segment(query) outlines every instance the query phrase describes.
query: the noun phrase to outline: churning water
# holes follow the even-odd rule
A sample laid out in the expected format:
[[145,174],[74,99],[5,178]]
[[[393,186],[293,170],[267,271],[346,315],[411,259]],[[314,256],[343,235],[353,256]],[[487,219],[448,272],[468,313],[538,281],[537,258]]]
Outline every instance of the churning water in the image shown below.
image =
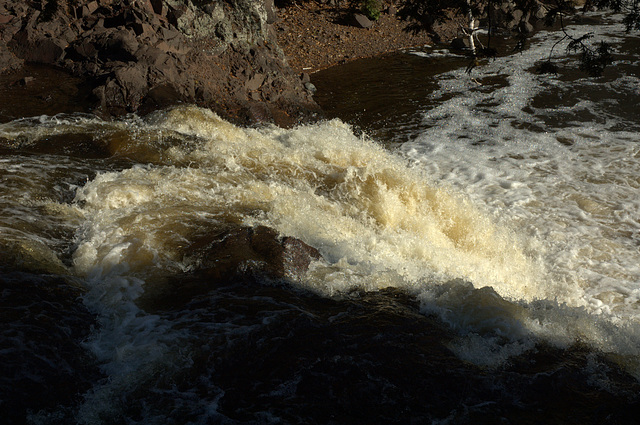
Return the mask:
[[[584,352],[585,382],[590,391],[606,393],[605,414],[639,404],[620,388],[640,378],[640,84],[638,45],[614,19],[593,29],[616,48],[619,60],[603,78],[583,78],[572,73],[551,76],[534,74],[536,63],[545,59],[560,33],[539,33],[525,52],[498,58],[466,74],[463,60],[445,51],[430,49],[407,52],[385,60],[412,76],[396,80],[394,88],[351,85],[341,96],[358,97],[368,112],[333,95],[333,102],[347,104],[364,133],[337,119],[290,129],[237,127],[200,108],[186,106],[109,123],[88,115],[71,114],[18,119],[0,125],[0,232],[5,270],[65,276],[85,290],[81,301],[97,320],[82,346],[96,360],[101,376],[66,408],[26,409],[31,423],[263,423],[358,423],[371,420],[372,411],[387,423],[413,418],[421,423],[472,423],[474,418],[533,419],[546,402],[524,391],[506,403],[515,374],[540,393],[550,390],[538,381],[554,375],[561,366],[534,357],[541,352],[567,353]],[[229,224],[264,225],[314,246],[322,255],[301,279],[248,287],[210,288],[179,305],[155,303],[150,295],[174,287],[171,297],[182,298],[172,280],[196,271],[201,261],[190,250],[194,240]],[[415,351],[428,363],[458,370],[457,381],[493,373],[497,376],[459,394],[447,377],[416,379],[401,365],[416,362]],[[422,352],[424,319],[439,329],[428,344],[439,344],[439,352]],[[415,77],[434,60],[446,65],[434,76]],[[321,88],[345,68],[316,76]],[[536,373],[521,365],[538,362]],[[575,386],[576,377],[557,378]],[[442,385],[443,399],[433,399]]]
[[[532,40],[532,46],[524,52],[493,60],[467,74],[461,60],[440,50],[411,52],[420,59],[403,59],[405,70],[387,75],[392,82],[408,72],[416,85],[419,70],[444,55],[453,70],[437,74],[434,83],[397,88],[398,84],[388,82],[395,97],[386,105],[368,112],[351,107],[351,117],[374,135],[384,135],[387,143],[408,160],[412,168],[425,172],[429,179],[467,197],[500,231],[509,256],[492,262],[486,269],[473,265],[474,272],[485,270],[483,278],[463,273],[457,276],[473,282],[476,287],[489,286],[507,299],[524,301],[528,307],[527,318],[517,322],[536,335],[554,339],[584,339],[607,351],[638,353],[640,308],[640,193],[640,90],[638,42],[624,33],[623,26],[613,19],[606,25],[590,28],[596,38],[613,44],[618,59],[603,78],[580,77],[569,71],[556,76],[538,75],[533,72],[547,57],[563,33],[541,33]],[[408,97],[426,106],[411,114],[393,102],[409,89]],[[576,69],[576,57],[553,57],[563,68]],[[543,301],[558,304],[541,317],[534,306]],[[377,91],[378,87],[362,85],[352,90],[365,97],[364,90]],[[567,28],[575,36],[585,32],[583,25]],[[343,112],[333,100],[326,100],[335,111]],[[369,94],[368,98],[384,97],[384,91]],[[492,273],[503,273],[492,280],[484,280]],[[383,118],[395,114],[394,125]],[[498,240],[486,234],[481,240]]]

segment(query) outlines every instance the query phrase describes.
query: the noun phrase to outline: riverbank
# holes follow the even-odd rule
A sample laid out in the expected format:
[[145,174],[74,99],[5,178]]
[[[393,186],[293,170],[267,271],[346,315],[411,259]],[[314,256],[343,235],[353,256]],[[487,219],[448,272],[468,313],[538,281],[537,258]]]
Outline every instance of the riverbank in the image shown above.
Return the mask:
[[[411,22],[398,15],[403,2],[381,1],[379,20],[371,21],[359,14],[353,3],[346,0],[279,2],[268,0],[239,0],[233,4],[208,1],[168,0],[95,0],[85,4],[74,1],[52,0],[30,3],[8,0],[0,6],[0,74],[16,76],[1,79],[2,93],[21,104],[33,86],[42,87],[37,96],[49,100],[57,90],[56,78],[40,78],[42,68],[33,73],[28,66],[36,65],[61,70],[79,79],[77,84],[79,95],[74,104],[90,105],[86,111],[104,117],[117,117],[132,113],[144,114],[172,105],[184,103],[206,107],[234,123],[248,125],[269,122],[285,127],[319,119],[324,115],[314,99],[315,88],[309,81],[309,73],[359,58],[373,57],[407,48],[442,42],[447,43],[460,35],[466,19],[450,16],[443,22],[433,24],[430,31],[411,32],[407,30]],[[517,5],[507,1],[492,11],[494,22],[505,28],[528,28],[530,16],[516,9]]]
[[[62,71],[78,79],[73,104],[102,117],[118,117],[132,112],[143,114],[178,103],[188,103],[209,108],[226,119],[245,126],[268,121],[285,127],[320,118],[323,114],[313,98],[314,88],[308,84],[307,73],[358,58],[378,55],[403,48],[431,43],[435,33],[412,34],[405,31],[406,23],[395,14],[395,5],[385,4],[380,18],[368,28],[359,27],[352,21],[354,10],[348,2],[323,3],[308,1],[277,8],[267,0],[243,0],[233,4],[171,0],[122,1],[96,0],[83,5],[76,2],[52,0],[33,4],[10,0],[0,6],[0,70],[3,96],[17,104],[52,100],[59,91],[56,82],[58,77],[46,78],[46,66],[55,74]],[[443,39],[453,37],[455,26],[448,24],[435,29]],[[6,105],[0,115],[13,116],[11,105]]]
[[[133,112],[143,114],[175,104],[188,103],[209,108],[227,119],[240,124],[271,122],[286,126],[314,118],[320,111],[298,75],[287,64],[275,38],[264,0],[242,0],[232,3],[167,0],[123,1],[99,0],[84,3],[56,0],[28,3],[15,0],[8,0],[0,6],[0,73],[16,74],[17,78],[6,83],[17,91],[32,85],[42,85],[37,75],[20,74],[26,66],[43,65],[59,69],[79,78],[91,112],[103,117],[117,117]],[[55,83],[50,89],[55,92]]]
[[433,31],[429,33],[425,31],[415,33],[407,31],[408,22],[397,15],[398,7],[392,3],[383,4],[379,19],[371,22],[371,27],[365,28],[354,19],[355,12],[348,2],[328,2],[306,1],[299,4],[292,4],[278,10],[278,18],[274,25],[279,45],[283,50],[290,66],[296,71],[310,73],[332,66],[365,57],[373,57],[407,48],[427,45],[437,42],[446,42],[458,36],[459,23],[454,19],[434,26]]

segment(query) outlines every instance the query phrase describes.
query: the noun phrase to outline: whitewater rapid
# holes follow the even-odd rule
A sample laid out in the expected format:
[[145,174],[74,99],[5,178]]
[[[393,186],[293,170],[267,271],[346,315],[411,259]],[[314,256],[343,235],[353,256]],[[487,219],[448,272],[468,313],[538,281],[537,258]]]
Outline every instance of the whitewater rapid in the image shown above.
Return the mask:
[[[449,348],[463,360],[493,368],[543,342],[563,349],[579,342],[609,357],[640,379],[640,122],[626,105],[640,104],[640,80],[632,74],[618,74],[598,80],[531,73],[558,37],[543,32],[526,52],[496,59],[475,70],[472,79],[461,69],[440,74],[431,97],[434,106],[422,111],[422,127],[407,141],[393,150],[337,119],[285,129],[275,127],[239,128],[206,109],[184,105],[141,117],[132,116],[118,121],[104,121],[88,115],[43,116],[0,124],[0,142],[5,149],[41,150],[53,142],[86,144],[106,157],[7,155],[0,162],[0,174],[11,183],[1,187],[3,245],[44,266],[82,278],[87,290],[84,302],[98,316],[100,327],[86,344],[110,379],[93,390],[80,410],[81,423],[90,423],[113,407],[115,394],[163,369],[178,370],[191,360],[177,348],[187,332],[165,318],[145,312],[135,301],[166,277],[197,270],[199,261],[188,252],[191,242],[226,223],[267,226],[315,247],[323,255],[300,281],[281,283],[322,297],[345,299],[353,293],[398,288],[418,300],[422,314],[438,317],[456,332]],[[622,44],[618,23],[601,26],[599,35]],[[619,67],[638,67],[638,58],[625,56]],[[222,332],[234,332],[231,326],[219,325]]]

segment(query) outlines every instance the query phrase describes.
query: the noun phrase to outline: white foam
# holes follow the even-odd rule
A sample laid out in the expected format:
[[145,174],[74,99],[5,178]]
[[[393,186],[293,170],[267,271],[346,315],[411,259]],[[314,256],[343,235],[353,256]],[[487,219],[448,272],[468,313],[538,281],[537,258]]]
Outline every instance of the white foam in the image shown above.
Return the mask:
[[[404,155],[418,167],[428,171],[434,179],[441,180],[465,193],[478,204],[486,205],[498,223],[517,229],[517,233],[525,236],[525,252],[545,268],[544,277],[537,281],[536,296],[554,304],[540,317],[532,307],[522,321],[533,335],[564,345],[580,339],[608,351],[638,356],[640,313],[638,294],[640,286],[640,226],[640,209],[638,204],[640,140],[636,113],[621,106],[638,95],[636,77],[624,76],[601,79],[578,78],[571,81],[551,76],[538,76],[529,72],[538,61],[544,60],[558,35],[542,33],[531,48],[523,53],[497,59],[473,71],[477,81],[493,84],[491,76],[504,74],[506,82],[489,89],[464,76],[464,70],[455,70],[440,77],[440,89],[434,93],[437,106],[424,113],[425,130],[400,149]],[[594,28],[599,37],[613,43],[621,42],[623,32],[620,24]],[[499,294],[509,296],[502,287],[492,285]],[[493,345],[490,334],[486,338],[487,348]],[[544,99],[553,99],[546,106]],[[514,297],[527,300],[525,295]]]
[[[194,268],[184,251],[194,236],[222,222],[267,225],[318,248],[325,259],[314,264],[300,286],[326,296],[343,295],[355,289],[375,291],[388,286],[402,288],[419,298],[424,314],[437,314],[461,334],[451,347],[466,360],[489,366],[531,348],[538,337],[563,347],[581,339],[601,350],[638,358],[640,205],[637,195],[640,181],[638,133],[632,128],[617,130],[629,118],[609,116],[618,122],[579,121],[592,107],[611,112],[591,98],[564,99],[566,103],[545,105],[540,93],[571,93],[571,87],[591,87],[592,82],[537,76],[528,72],[555,41],[554,35],[521,54],[500,58],[473,71],[479,85],[459,69],[439,76],[440,89],[432,94],[439,106],[425,112],[423,131],[395,155],[337,120],[287,130],[271,127],[244,129],[230,124],[206,109],[183,106],[149,116],[110,123],[87,117],[44,118],[0,127],[4,138],[31,141],[50,134],[99,132],[112,152],[146,164],[119,171],[102,172],[78,190],[68,218],[74,224],[83,223],[76,235],[74,271],[88,280],[87,304],[100,315],[102,329],[89,344],[114,377],[112,390],[128,382],[129,374],[150,373],[140,362],[162,365],[172,339],[179,338],[165,322],[140,310],[134,302],[156,277]],[[617,93],[629,93],[638,79],[622,77],[601,84]],[[37,136],[27,136],[35,125]]]
[[[100,174],[79,191],[76,200],[88,220],[78,239],[75,262],[77,272],[93,277],[142,275],[188,268],[181,251],[192,235],[221,220],[271,226],[287,235],[298,237],[321,251],[326,261],[313,266],[302,286],[329,296],[357,289],[374,290],[390,286],[401,287],[420,297],[426,310],[458,311],[450,321],[463,323],[470,332],[489,332],[487,342],[504,316],[499,308],[483,319],[478,310],[459,310],[462,298],[438,298],[439,286],[458,279],[472,283],[476,291],[486,286],[525,310],[502,331],[510,349],[491,349],[497,362],[518,347],[525,349],[536,335],[567,344],[580,333],[578,324],[568,334],[560,326],[564,312],[534,319],[526,306],[540,299],[595,314],[611,314],[610,320],[636,317],[638,271],[633,242],[626,234],[637,231],[638,215],[629,209],[638,203],[632,195],[635,166],[619,161],[637,153],[635,142],[620,143],[621,133],[607,133],[597,128],[598,143],[569,130],[542,132],[514,128],[513,121],[525,122],[531,118],[523,109],[540,89],[537,79],[523,75],[513,80],[526,88],[510,88],[498,93],[456,97],[426,117],[440,122],[403,149],[412,164],[364,138],[356,137],[348,126],[336,120],[289,130],[275,128],[243,129],[231,125],[206,110],[184,106],[155,116],[145,124],[147,133],[171,134],[184,142],[163,148],[163,164],[134,167],[125,171]],[[470,110],[491,95],[490,115],[512,117],[496,121],[494,128],[482,124],[484,117]],[[131,300],[148,282],[132,282]],[[486,139],[486,143],[475,145],[455,134]],[[115,294],[128,293],[115,279]],[[596,137],[596,129],[582,128],[581,133]],[[601,333],[594,337],[597,344],[609,337]],[[557,142],[563,138],[572,139],[571,146]],[[467,341],[459,349],[470,353]]]

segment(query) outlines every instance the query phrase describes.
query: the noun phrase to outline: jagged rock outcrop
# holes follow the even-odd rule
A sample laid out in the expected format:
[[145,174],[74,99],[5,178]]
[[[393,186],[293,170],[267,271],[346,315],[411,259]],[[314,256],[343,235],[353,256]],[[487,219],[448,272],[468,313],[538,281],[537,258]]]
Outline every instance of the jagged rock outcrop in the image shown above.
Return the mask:
[[536,0],[532,0],[523,7],[519,3],[509,0],[492,5],[487,12],[489,13],[492,23],[498,28],[503,28],[525,34],[531,33],[534,29],[534,25],[546,17],[548,10],[547,6],[543,2]]
[[300,79],[289,67],[273,33],[271,23],[276,19],[273,3],[267,0],[208,1],[204,0],[96,0],[87,2],[74,0],[46,0],[30,2],[7,0],[0,6],[0,72],[7,72],[29,63],[47,64],[62,68],[90,82],[95,111],[107,115],[119,115],[130,112],[147,112],[176,102],[187,102],[209,107],[221,115],[237,122],[275,121],[282,124],[293,123],[320,110]]

